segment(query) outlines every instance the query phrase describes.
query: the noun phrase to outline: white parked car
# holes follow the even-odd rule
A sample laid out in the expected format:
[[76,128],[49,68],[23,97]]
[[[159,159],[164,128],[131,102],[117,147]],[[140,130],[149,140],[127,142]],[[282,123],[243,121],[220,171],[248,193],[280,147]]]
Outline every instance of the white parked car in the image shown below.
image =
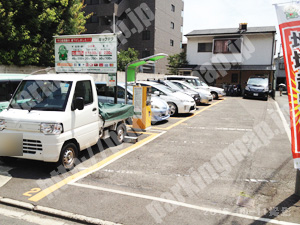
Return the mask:
[[199,79],[199,77],[193,76],[188,76],[172,75],[168,75],[170,76],[166,76],[165,79],[170,80],[183,80],[195,86],[195,88],[200,89],[209,90],[211,93],[213,97],[213,99],[217,99],[226,95],[226,93],[224,89],[216,87],[210,86],[209,86],[204,82]]
[[213,97],[209,90],[201,89],[194,88],[196,87],[191,84],[187,83],[186,81],[178,80],[171,80],[173,83],[181,87],[182,88],[186,89],[190,89],[199,93],[201,99],[201,103],[207,104],[210,103],[208,102],[213,100]]
[[[151,123],[155,124],[154,123],[166,120],[170,117],[169,111],[169,107],[166,101],[156,96],[152,96],[151,99],[151,113],[152,111]],[[97,93],[98,95],[98,100],[103,103],[114,103],[114,87],[111,87],[107,86],[106,82],[96,82]],[[125,103],[125,83],[118,83],[118,88],[117,99],[118,103]],[[127,86],[128,104],[132,104],[133,94],[133,88],[132,84]]]
[[193,98],[183,93],[179,92],[177,92],[166,86],[155,82],[145,81],[138,81],[137,83],[142,85],[143,86],[151,86],[152,92],[152,94],[158,96],[167,102],[169,106],[170,110],[170,115],[173,116],[179,113],[194,113],[196,109],[196,104]]

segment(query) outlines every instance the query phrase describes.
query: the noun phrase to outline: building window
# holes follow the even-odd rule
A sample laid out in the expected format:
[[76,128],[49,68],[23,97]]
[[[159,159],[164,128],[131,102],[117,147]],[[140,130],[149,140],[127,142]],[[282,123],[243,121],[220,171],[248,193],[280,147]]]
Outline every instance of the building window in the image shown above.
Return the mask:
[[231,83],[238,83],[238,74],[232,74],[231,79]]
[[174,40],[171,39],[170,42],[170,46],[174,46]]
[[171,4],[171,11],[174,12],[175,12],[175,5]]
[[212,52],[212,43],[198,43],[198,52]]
[[150,56],[150,51],[146,50],[142,51],[142,58],[146,58],[146,57]]
[[102,16],[101,21],[101,25],[112,25],[112,18],[109,17],[105,18],[106,17],[103,18]]
[[225,39],[227,40],[221,39],[223,40],[214,40],[214,53],[241,53],[241,39]]
[[99,17],[95,15],[94,15],[90,17],[89,22],[92,23],[98,23],[99,21]]
[[279,69],[281,70],[285,70],[285,66],[284,63],[279,63]]
[[175,26],[174,22],[171,22],[171,29],[174,29],[175,27]]
[[148,30],[146,30],[142,32],[142,40],[150,40],[150,31]]

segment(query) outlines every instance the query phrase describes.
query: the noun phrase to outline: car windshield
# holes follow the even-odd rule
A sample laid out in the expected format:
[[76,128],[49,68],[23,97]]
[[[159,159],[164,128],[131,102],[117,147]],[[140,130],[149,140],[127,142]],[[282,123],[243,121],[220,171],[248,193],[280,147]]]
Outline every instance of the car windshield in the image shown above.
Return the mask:
[[197,87],[198,86],[202,86],[202,85],[199,79],[186,79],[185,81],[190,84]]
[[187,82],[182,82],[182,85],[187,89],[194,89],[195,87],[191,84]]
[[165,80],[164,82],[167,86],[176,91],[181,91],[182,89],[178,86],[172,82],[170,81]]
[[165,94],[177,92],[175,90],[171,89],[171,88],[161,84],[156,84],[152,86],[160,90],[161,91],[167,93]]
[[268,78],[251,78],[249,79],[247,84],[249,85],[260,86],[267,86],[268,84]]
[[9,106],[11,108],[27,110],[31,111],[31,110],[54,111],[64,111],[66,106],[72,83],[68,81],[59,81],[37,80],[39,81],[31,80],[24,80],[20,85],[17,90],[12,99]]
[[200,82],[201,86],[205,87],[209,87],[205,82],[201,81]]

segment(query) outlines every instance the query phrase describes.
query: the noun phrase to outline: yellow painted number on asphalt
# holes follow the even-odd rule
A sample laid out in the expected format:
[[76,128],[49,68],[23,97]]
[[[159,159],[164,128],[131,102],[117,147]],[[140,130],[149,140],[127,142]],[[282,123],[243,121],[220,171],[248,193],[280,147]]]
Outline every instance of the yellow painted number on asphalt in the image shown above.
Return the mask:
[[32,195],[33,194],[41,191],[41,189],[39,188],[34,188],[29,191],[24,193],[23,195],[26,196],[31,197]]

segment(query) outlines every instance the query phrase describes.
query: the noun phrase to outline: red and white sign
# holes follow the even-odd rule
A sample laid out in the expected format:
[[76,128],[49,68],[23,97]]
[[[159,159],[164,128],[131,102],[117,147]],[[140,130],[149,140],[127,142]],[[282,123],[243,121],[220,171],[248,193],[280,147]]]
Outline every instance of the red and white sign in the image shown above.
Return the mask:
[[67,72],[88,73],[94,73],[98,74],[103,73],[117,73],[117,36],[114,34],[95,34],[93,35],[74,35],[58,36],[54,37],[55,39],[55,66],[56,72],[61,73]]
[[292,150],[294,161],[294,165],[296,169],[300,169],[300,126],[299,122],[300,116],[300,4],[296,3],[289,3],[287,4],[276,5],[277,14],[278,18],[283,50],[287,82],[288,93],[290,109],[291,131]]

